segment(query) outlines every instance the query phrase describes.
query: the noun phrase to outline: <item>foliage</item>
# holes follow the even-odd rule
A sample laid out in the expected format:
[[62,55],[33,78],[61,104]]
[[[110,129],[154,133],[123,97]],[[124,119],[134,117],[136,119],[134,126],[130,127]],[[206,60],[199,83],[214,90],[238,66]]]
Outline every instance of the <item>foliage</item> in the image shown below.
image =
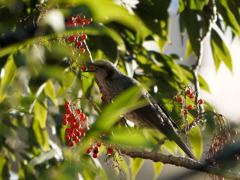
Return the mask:
[[[103,168],[99,165],[98,160],[93,159],[84,152],[92,139],[98,138],[100,132],[111,133],[110,129],[116,122],[119,116],[128,110],[140,107],[144,103],[138,101],[139,89],[135,88],[125,93],[114,103],[104,108],[101,115],[97,115],[92,105],[86,100],[77,101],[79,106],[88,115],[91,129],[82,143],[76,149],[67,147],[64,137],[64,129],[61,116],[65,113],[64,103],[81,97],[90,97],[97,106],[101,107],[100,95],[97,89],[92,75],[80,71],[77,66],[90,59],[88,53],[72,56],[71,51],[72,46],[63,39],[80,31],[88,35],[87,43],[94,60],[105,59],[114,62],[118,61],[118,68],[123,72],[133,76],[140,82],[146,85],[148,90],[159,103],[163,105],[169,113],[171,109],[171,93],[176,94],[182,87],[194,83],[194,78],[191,72],[192,68],[177,63],[178,56],[171,54],[163,54],[164,46],[170,42],[169,35],[170,18],[168,10],[171,0],[142,0],[132,7],[122,1],[117,4],[110,0],[70,0],[63,1],[55,0],[46,1],[28,0],[15,0],[10,3],[6,0],[0,1],[0,71],[0,145],[1,149],[0,164],[0,174],[2,178],[9,178],[10,169],[18,173],[20,179],[46,179],[73,179],[77,176],[82,176],[87,179],[101,178],[106,179],[107,175]],[[182,37],[187,33],[189,42],[186,48],[187,55],[194,53],[197,59],[201,56],[201,39],[207,33],[211,33],[211,44],[216,70],[222,61],[231,72],[232,70],[231,57],[227,47],[216,29],[224,32],[229,26],[234,36],[240,37],[239,1],[235,0],[222,0],[216,1],[217,11],[214,15],[214,6],[211,0],[197,1],[179,0],[180,29]],[[116,137],[103,140],[107,144],[113,143],[130,146],[135,142],[134,147],[144,146],[152,149],[157,143],[162,134],[148,131],[143,136],[134,128],[130,129],[135,136],[136,140],[122,127],[116,127]],[[93,23],[83,28],[79,27],[67,29],[64,26],[64,20],[77,14],[82,14],[93,18]],[[125,177],[134,179],[144,161],[143,159],[130,159],[131,174],[123,157],[119,166]],[[200,129],[197,125],[190,134],[190,139],[198,158],[202,153],[202,149],[196,150],[202,140]],[[157,44],[160,52],[150,51],[144,46],[144,42],[152,42]],[[172,153],[176,153],[178,149],[174,143],[168,142],[162,146]],[[199,75],[200,88],[210,92],[207,82]],[[155,178],[161,173],[162,163],[154,163]],[[78,63],[69,65],[65,57],[73,59]],[[174,120],[178,118],[178,111],[172,111],[171,116]],[[216,19],[216,27],[209,32],[209,27]],[[160,148],[160,153],[164,150]]]

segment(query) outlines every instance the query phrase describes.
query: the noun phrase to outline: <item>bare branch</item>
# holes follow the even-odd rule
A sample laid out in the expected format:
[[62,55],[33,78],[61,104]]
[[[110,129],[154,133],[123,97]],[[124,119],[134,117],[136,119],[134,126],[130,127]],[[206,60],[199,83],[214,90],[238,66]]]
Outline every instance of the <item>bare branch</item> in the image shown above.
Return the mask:
[[165,155],[161,153],[156,152],[138,151],[135,151],[131,152],[126,152],[126,155],[132,158],[138,158],[147,159],[151,160],[155,162],[161,162],[165,164],[172,164],[172,165],[184,167],[188,169],[205,172],[208,173],[213,174],[230,179],[240,179],[240,173],[237,173],[226,171],[222,169],[197,162],[189,158],[185,157],[178,157],[171,155]]

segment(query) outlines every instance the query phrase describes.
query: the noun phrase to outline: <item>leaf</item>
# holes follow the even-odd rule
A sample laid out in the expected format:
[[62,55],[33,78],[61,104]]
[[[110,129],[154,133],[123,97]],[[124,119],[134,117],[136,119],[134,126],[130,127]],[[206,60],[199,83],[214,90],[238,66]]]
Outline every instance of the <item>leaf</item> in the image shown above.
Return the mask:
[[131,158],[130,160],[131,174],[131,178],[132,180],[135,179],[136,176],[138,172],[142,166],[144,161],[142,158]]
[[92,128],[95,128],[99,130],[103,130],[108,131],[119,118],[119,116],[135,109],[141,107],[147,103],[144,99],[139,101],[137,100],[141,97],[142,93],[141,88],[137,86],[135,86],[131,88],[124,92],[119,96],[115,99],[113,104],[109,104],[105,107],[100,116],[98,120],[93,124]]
[[213,29],[212,28],[211,35],[211,45],[214,59],[215,63],[216,71],[217,71],[219,67],[221,62],[223,61],[224,63],[231,72],[232,72],[232,59],[228,49],[225,44],[223,40],[220,37],[217,32]]
[[56,97],[55,90],[54,86],[51,80],[48,80],[44,89],[44,91],[46,95],[47,96],[52,100],[56,107],[57,105],[58,107],[58,102]]
[[210,93],[211,93],[211,92],[210,88],[208,84],[203,77],[199,74],[198,75],[200,86],[200,88]]
[[8,87],[9,87],[15,76],[16,71],[17,69],[12,55],[11,54],[8,58],[7,62],[2,70],[3,72],[4,70],[4,75],[1,80],[0,85],[0,104],[3,101],[7,94]]
[[9,172],[10,174],[10,166],[9,161],[7,157],[3,155],[1,155],[0,158],[0,179],[9,179],[10,175]]
[[193,1],[189,1],[189,5],[190,9],[195,10],[202,10],[204,6],[205,5],[209,2],[205,2],[204,0],[191,0]]
[[216,1],[216,4],[218,12],[219,12],[228,26],[230,26],[233,32],[240,37],[240,32],[239,17],[239,13],[238,8],[234,3],[234,2],[226,0],[218,0],[220,1]]
[[161,172],[163,167],[163,163],[159,162],[153,162],[153,164],[155,172],[154,179],[158,179],[157,178]]
[[[131,129],[131,133],[129,133],[129,129],[127,129],[124,127],[120,127],[120,129],[115,130],[113,127],[112,131],[114,135],[109,137],[109,139],[110,143],[119,144],[125,146],[129,146],[137,148],[147,146],[145,147],[149,147],[153,146],[153,143],[152,143],[144,137],[142,133],[139,132],[140,130]],[[134,133],[134,137],[133,135]]]
[[200,160],[203,150],[203,145],[201,132],[199,127],[197,126],[196,126],[190,131],[189,135],[189,139],[192,147],[193,147],[193,151],[196,157],[196,158]]
[[190,41],[188,40],[187,39],[186,45],[185,58],[185,60],[187,60],[193,52]]
[[164,47],[167,42],[169,42],[169,15],[168,8],[171,2],[170,0],[153,0],[149,1],[145,0],[142,0],[137,4],[135,9],[134,10],[137,15],[139,15],[149,29],[153,32],[154,38],[156,41],[159,47],[160,51],[163,51]]
[[33,111],[35,115],[34,118],[38,121],[41,128],[42,129],[44,129],[46,125],[47,115],[47,104],[45,101],[42,105],[39,101],[36,101],[34,105]]
[[29,162],[28,166],[29,166],[33,167],[37,165],[45,162],[51,159],[58,154],[57,153],[54,149],[50,150],[49,152],[42,154],[39,156],[35,158],[34,158],[30,161]]

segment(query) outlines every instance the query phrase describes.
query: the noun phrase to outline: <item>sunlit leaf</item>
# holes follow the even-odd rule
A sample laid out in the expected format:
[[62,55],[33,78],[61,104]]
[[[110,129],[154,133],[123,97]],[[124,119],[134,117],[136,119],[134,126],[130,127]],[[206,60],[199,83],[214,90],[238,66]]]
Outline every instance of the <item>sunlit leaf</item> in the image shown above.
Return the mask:
[[163,167],[163,163],[159,162],[153,162],[153,166],[155,171],[154,179],[158,179],[157,178],[161,172]]
[[16,71],[16,66],[12,55],[11,54],[8,58],[8,60],[4,67],[2,71],[4,72],[4,75],[1,80],[0,85],[0,104],[3,101],[7,94],[8,87],[9,87],[11,83],[14,78]]
[[210,93],[211,93],[211,92],[210,88],[208,84],[203,77],[199,74],[198,75],[200,87],[202,89]]
[[41,128],[42,129],[44,129],[46,125],[47,115],[47,105],[45,101],[43,104],[38,101],[36,101],[34,105],[33,111],[35,115],[34,119],[35,118],[38,121]]
[[53,157],[57,155],[57,152],[53,149],[49,151],[49,152],[41,154],[41,155],[37,157],[32,159],[29,163],[28,166],[32,166],[33,167],[37,165],[47,161],[53,158]]
[[226,0],[217,0],[216,3],[217,9],[221,15],[228,26],[230,26],[233,32],[240,37],[240,32],[239,17],[239,13],[238,8],[234,3],[234,2]]
[[216,70],[218,70],[219,67],[221,62],[225,62],[224,63],[228,69],[232,72],[232,59],[229,51],[224,42],[220,37],[216,31],[214,30],[212,30],[211,33],[211,45],[214,59],[215,63]]
[[44,89],[45,94],[54,102],[55,106],[58,106],[58,102],[56,98],[55,89],[53,84],[51,80],[48,80]]
[[140,158],[131,158],[130,160],[131,174],[131,179],[135,179],[136,176],[143,164],[144,160]]
[[199,127],[197,126],[196,126],[190,131],[189,136],[190,134],[189,138],[192,148],[193,151],[197,159],[200,159],[203,151],[203,145],[201,131]]

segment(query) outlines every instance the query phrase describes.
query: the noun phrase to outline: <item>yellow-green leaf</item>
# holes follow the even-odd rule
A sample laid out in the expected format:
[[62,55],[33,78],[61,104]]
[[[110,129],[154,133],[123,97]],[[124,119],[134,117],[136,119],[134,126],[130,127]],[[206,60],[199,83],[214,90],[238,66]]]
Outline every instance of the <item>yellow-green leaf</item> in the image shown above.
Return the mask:
[[159,162],[153,162],[153,164],[155,172],[154,179],[158,179],[157,178],[161,172],[162,171],[163,163]]
[[7,62],[2,70],[3,73],[4,71],[4,74],[1,80],[0,85],[0,104],[3,101],[6,96],[8,88],[9,87],[11,83],[14,78],[16,70],[16,66],[12,55],[11,54],[8,58]]
[[203,149],[203,145],[201,132],[198,126],[196,126],[190,131],[189,136],[189,138],[191,145],[193,149],[193,151],[197,159],[200,159],[202,154]]
[[136,176],[143,164],[144,160],[141,158],[131,158],[130,160],[131,174],[131,178],[132,180],[135,179]]
[[56,97],[55,90],[54,86],[51,80],[48,80],[44,89],[45,94],[52,100],[56,107],[57,105],[58,107],[58,102]]
[[232,72],[232,59],[229,51],[224,42],[220,37],[216,31],[214,30],[212,30],[211,33],[211,45],[214,59],[215,63],[216,71],[217,71],[219,67],[221,62],[225,62],[224,63],[231,72]]
[[45,101],[44,104],[42,104],[38,101],[36,101],[34,105],[34,107],[33,111],[35,115],[34,119],[35,118],[38,121],[41,128],[42,129],[44,129],[46,125],[47,113],[47,104]]

